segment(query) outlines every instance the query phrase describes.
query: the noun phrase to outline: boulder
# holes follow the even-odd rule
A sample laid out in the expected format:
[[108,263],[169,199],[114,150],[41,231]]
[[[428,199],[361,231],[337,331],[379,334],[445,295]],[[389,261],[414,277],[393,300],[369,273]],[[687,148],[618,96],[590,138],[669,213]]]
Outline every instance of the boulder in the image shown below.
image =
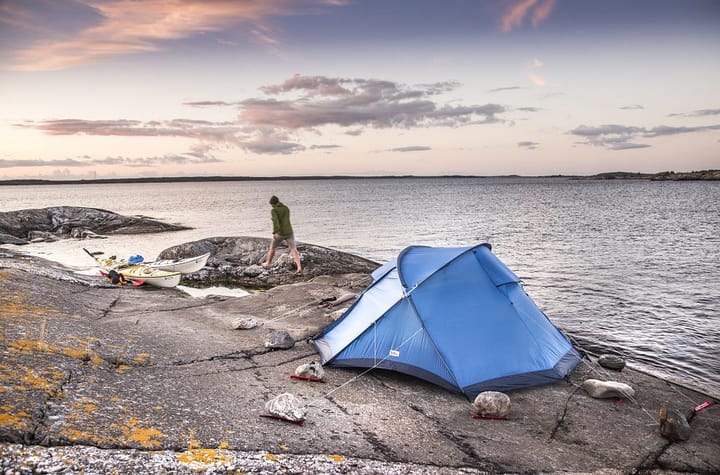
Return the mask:
[[15,236],[1,232],[0,233],[0,244],[24,245],[29,243],[29,241],[25,239],[21,239]]
[[478,394],[472,404],[472,411],[473,415],[481,417],[489,417],[504,418],[509,414],[511,406],[510,397],[504,393],[493,391],[486,391]]
[[54,242],[59,240],[60,238],[50,232],[44,231],[30,230],[27,235],[28,240],[32,243],[43,242]]
[[304,243],[298,243],[298,249],[301,255],[304,271],[302,276],[295,276],[295,265],[286,248],[281,245],[278,249],[273,264],[268,270],[259,265],[264,261],[270,244],[270,239],[265,238],[241,236],[239,237],[214,237],[182,244],[168,248],[159,253],[158,259],[180,259],[207,253],[211,254],[206,266],[198,272],[183,275],[183,285],[209,286],[214,285],[255,289],[266,289],[281,285],[306,281],[323,275],[360,274],[371,274],[380,264],[367,259],[332,249]]
[[291,337],[287,331],[283,330],[278,330],[270,333],[266,335],[264,344],[265,348],[276,349],[288,349],[292,348],[295,344],[295,340]]
[[129,234],[152,233],[191,229],[187,227],[167,224],[146,217],[134,216],[130,217],[121,215],[105,210],[93,208],[64,206],[35,209],[29,209],[6,212],[0,212],[0,235],[9,235],[22,240],[33,240],[37,239],[47,241],[76,236],[84,238],[91,237],[99,237],[99,234]]
[[595,379],[587,379],[582,383],[582,387],[592,398],[629,398],[634,397],[635,393],[634,389],[630,386],[624,383],[612,381],[603,381]]
[[70,238],[83,239],[106,239],[107,236],[97,234],[90,230],[85,228],[73,228],[70,233]]
[[601,355],[598,359],[598,364],[603,367],[609,369],[617,371],[621,371],[625,366],[625,360],[617,355]]
[[671,408],[662,407],[659,412],[660,426],[660,432],[663,437],[673,442],[689,440],[691,428],[685,416],[678,410]]

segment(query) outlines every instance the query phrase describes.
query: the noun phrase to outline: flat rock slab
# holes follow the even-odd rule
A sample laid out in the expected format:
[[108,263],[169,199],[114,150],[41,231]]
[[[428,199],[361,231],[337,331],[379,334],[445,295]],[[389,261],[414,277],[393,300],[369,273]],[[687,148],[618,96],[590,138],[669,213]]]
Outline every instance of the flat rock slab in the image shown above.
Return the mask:
[[[0,454],[5,470],[37,453],[48,463],[73,447],[90,454],[135,472],[140,464],[188,473],[211,466],[244,471],[260,459],[302,473],[308,456],[323,457],[328,473],[397,471],[394,473],[554,472],[655,473],[672,472],[717,473],[720,469],[720,417],[715,404],[692,417],[690,440],[672,445],[659,434],[658,409],[666,405],[689,411],[708,397],[628,368],[604,378],[623,381],[636,389],[635,400],[593,399],[580,389],[581,381],[608,373],[591,359],[580,365],[567,381],[508,393],[513,405],[507,420],[472,420],[470,403],[462,396],[402,374],[379,370],[325,368],[324,384],[290,378],[298,365],[318,358],[308,339],[332,321],[319,303],[324,297],[361,291],[367,281],[364,274],[321,276],[244,297],[189,298],[177,290],[100,286],[40,273],[0,254],[0,312],[2,324],[0,372]],[[308,405],[304,426],[262,418],[266,401],[288,391]],[[265,334],[280,329],[288,331],[297,343],[289,350],[264,349]],[[232,329],[237,316],[254,318],[261,324],[250,330]]]

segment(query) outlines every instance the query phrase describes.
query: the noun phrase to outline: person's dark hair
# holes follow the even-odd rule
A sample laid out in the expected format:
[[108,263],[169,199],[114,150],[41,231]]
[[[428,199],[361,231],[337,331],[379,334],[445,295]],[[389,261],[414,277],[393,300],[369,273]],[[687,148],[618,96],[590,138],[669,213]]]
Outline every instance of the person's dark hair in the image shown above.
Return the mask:
[[269,203],[272,205],[274,205],[278,203],[279,201],[279,199],[275,196],[273,195],[270,199]]

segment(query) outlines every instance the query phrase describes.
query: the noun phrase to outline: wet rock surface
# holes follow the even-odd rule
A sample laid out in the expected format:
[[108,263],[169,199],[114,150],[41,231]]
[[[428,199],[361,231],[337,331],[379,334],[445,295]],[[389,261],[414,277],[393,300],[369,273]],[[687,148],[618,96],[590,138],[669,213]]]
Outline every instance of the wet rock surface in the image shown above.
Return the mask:
[[[564,382],[507,393],[513,406],[505,420],[472,419],[472,404],[465,398],[421,380],[388,371],[326,367],[322,383],[290,378],[298,366],[318,358],[308,339],[332,321],[322,300],[361,291],[368,282],[366,273],[315,276],[247,296],[192,299],[176,289],[113,287],[98,278],[79,278],[41,260],[1,252],[0,257],[0,443],[0,468],[7,473],[401,473],[677,473],[719,473],[720,414],[716,403],[687,419],[692,428],[688,441],[670,442],[660,433],[659,408],[693,408],[709,397],[634,370],[631,364],[611,377],[635,388],[632,399],[592,399],[580,386],[588,378],[611,379],[591,356]],[[267,402],[285,392],[298,398],[306,415],[303,426],[262,417]],[[266,333],[285,329],[297,343],[291,348],[279,351],[263,347]],[[260,325],[247,331],[232,328],[238,317],[253,317]]]
[[190,228],[164,223],[147,217],[137,216],[125,216],[101,209],[81,207],[62,206],[37,209],[29,209],[6,212],[0,212],[0,244],[26,244],[33,240],[51,241],[70,237],[79,238],[87,238],[100,237],[104,234],[132,234],[151,233],[181,230]]

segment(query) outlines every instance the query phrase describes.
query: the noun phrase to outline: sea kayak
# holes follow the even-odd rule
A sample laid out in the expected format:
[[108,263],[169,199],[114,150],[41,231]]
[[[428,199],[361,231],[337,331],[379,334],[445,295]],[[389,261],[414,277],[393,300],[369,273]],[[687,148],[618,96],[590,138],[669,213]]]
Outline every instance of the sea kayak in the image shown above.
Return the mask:
[[190,273],[197,272],[205,266],[210,255],[210,253],[206,253],[198,256],[181,259],[172,259],[158,260],[146,263],[142,263],[154,268],[171,272]]
[[178,285],[182,274],[179,272],[173,272],[160,269],[144,264],[128,264],[124,261],[115,259],[114,257],[104,258],[98,257],[98,253],[92,253],[85,249],[86,253],[94,258],[100,267],[100,273],[106,276],[113,270],[135,285],[147,284],[164,288],[174,287]]
[[138,265],[132,265],[113,269],[128,280],[133,281],[141,280],[143,283],[164,288],[174,287],[179,284],[182,274],[179,272],[171,272],[158,269],[145,265],[140,264]]

